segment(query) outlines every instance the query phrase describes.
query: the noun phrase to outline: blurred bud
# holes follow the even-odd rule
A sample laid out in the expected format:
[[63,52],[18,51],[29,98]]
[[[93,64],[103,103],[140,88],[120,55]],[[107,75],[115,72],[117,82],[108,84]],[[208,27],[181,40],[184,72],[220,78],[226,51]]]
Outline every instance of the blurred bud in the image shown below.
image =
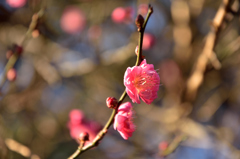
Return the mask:
[[139,14],[136,19],[135,22],[136,25],[140,32],[140,28],[141,29],[144,22],[144,20],[143,16]]
[[83,141],[89,141],[89,134],[86,132],[81,132],[79,136],[79,140],[80,142]]
[[167,149],[168,145],[168,142],[167,141],[163,141],[161,142],[160,142],[159,146],[159,150],[163,151]]
[[143,50],[147,50],[151,48],[154,44],[155,43],[155,39],[154,36],[148,33],[145,33],[143,39],[143,43],[142,48]]
[[33,38],[37,38],[39,35],[40,34],[38,30],[36,29],[32,32],[32,36]]
[[16,44],[14,44],[14,52],[20,55],[22,54],[23,50],[24,49],[20,46]]
[[6,53],[6,58],[9,59],[11,59],[9,58],[13,55],[13,51],[12,50],[8,50]]
[[114,9],[111,16],[113,21],[116,23],[122,23],[125,19],[126,14],[126,10],[122,7],[118,7]]
[[85,16],[82,12],[82,11],[75,7],[67,7],[64,11],[61,18],[61,26],[62,30],[68,33],[73,34],[77,32],[79,32],[83,30],[85,26],[86,20]]
[[108,97],[106,100],[106,105],[107,103],[108,108],[116,109],[118,105],[118,100],[116,98],[112,97]]
[[7,4],[11,7],[14,8],[18,8],[22,7],[26,4],[26,0],[6,0]]
[[16,79],[17,73],[15,69],[14,68],[10,68],[12,69],[8,70],[7,75],[7,79],[10,81],[14,81]]

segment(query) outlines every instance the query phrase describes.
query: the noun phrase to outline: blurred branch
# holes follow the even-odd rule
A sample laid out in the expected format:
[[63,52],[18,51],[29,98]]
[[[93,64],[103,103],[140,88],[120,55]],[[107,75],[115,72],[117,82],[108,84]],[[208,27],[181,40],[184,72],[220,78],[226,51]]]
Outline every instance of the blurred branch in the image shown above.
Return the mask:
[[[205,45],[202,52],[199,56],[197,60],[196,64],[192,72],[192,73],[187,82],[187,90],[186,95],[189,100],[193,100],[195,98],[196,94],[197,91],[203,80],[203,75],[207,65],[209,59],[211,59],[215,56],[211,54],[215,53],[214,52],[213,50],[214,48],[218,32],[223,22],[223,20],[227,12],[227,8],[228,8],[230,4],[230,0],[223,0],[223,2],[220,6],[212,22],[211,28],[209,33],[207,35]],[[218,68],[220,68],[219,64],[220,66],[219,60],[217,63],[217,58],[213,58],[215,59],[210,61],[215,61],[215,64],[212,65],[218,65],[217,69]]]
[[6,140],[5,138],[5,143],[9,149],[16,152],[25,157],[30,158],[30,157],[36,159],[40,159],[40,157],[38,155],[34,154],[32,154],[31,150],[29,148],[14,140],[9,138],[7,138]]
[[[101,141],[107,132],[109,128],[112,124],[114,120],[114,118],[117,112],[119,106],[120,106],[127,94],[126,93],[126,89],[122,94],[119,100],[118,101],[118,107],[115,109],[113,109],[112,113],[109,119],[102,130],[100,131],[92,142],[93,143],[86,145],[88,146],[82,147],[84,148],[78,147],[78,148],[74,153],[69,159],[73,159],[75,158],[82,153],[98,145],[99,143],[99,141]],[[138,47],[139,53],[137,54],[137,58],[135,66],[141,65],[140,64],[142,60],[142,47],[143,37],[145,29],[147,23],[149,18],[153,12],[153,8],[149,4],[148,13],[146,19],[145,18],[144,23],[140,23],[141,25],[139,26],[137,25],[139,33],[139,43]]]
[[14,67],[15,64],[20,57],[24,47],[26,47],[27,43],[28,40],[32,37],[32,33],[36,27],[38,22],[38,19],[42,17],[44,13],[44,8],[42,8],[36,13],[32,16],[32,19],[28,29],[22,41],[19,46],[16,46],[19,48],[15,49],[15,50],[14,54],[10,57],[6,65],[5,66],[2,76],[1,82],[0,85],[0,89],[2,88],[6,81],[7,80],[6,75],[9,70]]

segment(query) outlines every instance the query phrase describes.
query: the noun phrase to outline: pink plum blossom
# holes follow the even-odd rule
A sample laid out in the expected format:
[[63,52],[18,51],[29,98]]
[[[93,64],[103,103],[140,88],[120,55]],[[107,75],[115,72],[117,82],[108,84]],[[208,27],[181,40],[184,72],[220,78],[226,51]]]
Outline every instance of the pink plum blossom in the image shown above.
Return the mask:
[[133,15],[134,11],[132,7],[118,7],[114,9],[111,15],[112,20],[114,21],[112,22],[119,23],[128,23],[132,21],[133,17]]
[[61,23],[61,29],[70,34],[74,34],[78,32],[81,32],[84,28],[86,23],[86,19],[84,13],[79,9],[73,6],[66,7],[62,15],[60,23]]
[[14,8],[18,8],[22,7],[26,4],[26,0],[6,0],[6,1],[10,7]]
[[126,103],[121,104],[118,109],[118,111],[115,117],[114,124],[114,129],[118,131],[122,137],[126,140],[130,137],[132,136],[132,134],[135,130],[135,126],[132,121],[133,115],[132,106],[130,102],[126,102]]
[[128,67],[125,73],[124,78],[124,84],[126,88],[126,91],[128,95],[131,99],[133,103],[137,103],[140,104],[140,97],[145,103],[150,104],[154,101],[153,100],[157,98],[157,92],[159,89],[160,82],[160,78],[158,74],[154,69],[154,66],[151,64],[147,64],[145,59],[141,62],[140,66]]
[[100,131],[101,127],[97,122],[87,120],[84,115],[84,114],[81,110],[75,109],[74,109],[69,113],[69,117],[70,119],[68,123],[68,129],[69,127],[71,137],[77,141],[78,141],[79,135],[84,132],[87,132],[89,135],[89,141],[86,142],[86,145],[90,144],[96,136],[99,131]]

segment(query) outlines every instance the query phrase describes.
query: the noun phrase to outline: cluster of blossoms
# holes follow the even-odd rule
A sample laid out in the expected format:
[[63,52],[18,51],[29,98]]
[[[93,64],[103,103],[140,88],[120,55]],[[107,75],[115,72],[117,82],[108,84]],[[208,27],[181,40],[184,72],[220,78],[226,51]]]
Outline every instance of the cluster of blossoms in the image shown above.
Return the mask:
[[[140,104],[140,97],[146,104],[152,104],[153,100],[157,98],[157,92],[159,88],[160,82],[160,78],[153,65],[151,64],[147,64],[146,60],[144,59],[139,66],[129,67],[127,69],[124,76],[124,84],[126,88],[126,91],[132,102]],[[122,137],[126,140],[130,137],[135,130],[135,126],[133,122],[133,108],[132,103],[128,102],[121,104],[118,108],[118,100],[113,97],[108,97],[106,101],[107,106],[113,109],[117,109],[117,112],[115,116],[113,125],[114,129],[118,131]],[[85,131],[89,133],[89,142],[85,143],[87,144],[92,141],[98,132],[100,127],[95,125],[94,128],[90,122],[86,121],[82,112],[78,110],[72,110],[70,113],[70,121],[68,124],[72,138],[77,139],[80,133],[85,132]]]
[[[151,64],[147,64],[146,60],[144,59],[139,66],[129,67],[127,69],[124,76],[124,84],[126,88],[126,91],[132,102],[140,104],[140,97],[146,104],[152,104],[153,100],[157,98],[157,92],[159,88],[160,82],[160,78],[153,65]],[[135,126],[133,122],[133,108],[131,103],[127,102],[122,104],[118,107],[118,100],[112,97],[108,97],[106,101],[108,107],[113,109],[117,109],[117,112],[115,116],[114,123],[114,129],[118,131],[122,137],[126,140],[130,137],[135,130]],[[72,138],[77,139],[80,133],[85,131],[89,133],[89,142],[91,142],[98,133],[100,127],[95,125],[91,122],[86,121],[83,114],[80,110],[72,110],[70,113],[70,121],[68,124]]]

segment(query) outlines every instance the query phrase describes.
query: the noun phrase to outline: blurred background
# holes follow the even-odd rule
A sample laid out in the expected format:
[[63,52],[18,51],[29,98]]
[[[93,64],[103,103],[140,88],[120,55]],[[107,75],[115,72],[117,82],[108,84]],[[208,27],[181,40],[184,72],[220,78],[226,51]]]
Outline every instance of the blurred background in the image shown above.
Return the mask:
[[[3,77],[5,65],[18,44],[20,46],[31,21],[32,15],[44,7],[44,14],[38,21],[36,28],[30,33],[31,37],[23,48],[23,52],[11,71],[7,73],[8,81],[1,87],[0,108],[0,159],[7,159],[51,159],[68,158],[77,148],[76,135],[82,130],[87,130],[92,136],[106,123],[112,111],[106,107],[106,98],[110,96],[119,98],[124,90],[123,77],[126,68],[134,65],[136,60],[135,49],[137,45],[138,35],[135,23],[135,17],[139,14],[146,16],[149,2],[153,7],[154,11],[147,25],[143,43],[143,54],[146,58],[148,63],[152,63],[160,75],[161,83],[157,99],[149,106],[143,102],[139,105],[133,103],[135,114],[134,123],[138,127],[131,138],[125,140],[111,127],[99,146],[82,154],[80,158],[91,159],[95,158],[114,159],[158,159],[163,158],[160,154],[170,145],[174,145],[178,148],[165,158],[168,159],[240,159],[240,73],[239,0],[230,0],[232,10],[239,14],[226,13],[215,42],[214,54],[220,63],[209,60],[203,75],[203,82],[195,93],[187,94],[186,86],[195,64],[205,45],[206,36],[211,30],[211,22],[223,0],[114,0],[0,0],[0,72]],[[75,120],[77,127],[71,126]],[[131,101],[127,96],[124,101]]]

